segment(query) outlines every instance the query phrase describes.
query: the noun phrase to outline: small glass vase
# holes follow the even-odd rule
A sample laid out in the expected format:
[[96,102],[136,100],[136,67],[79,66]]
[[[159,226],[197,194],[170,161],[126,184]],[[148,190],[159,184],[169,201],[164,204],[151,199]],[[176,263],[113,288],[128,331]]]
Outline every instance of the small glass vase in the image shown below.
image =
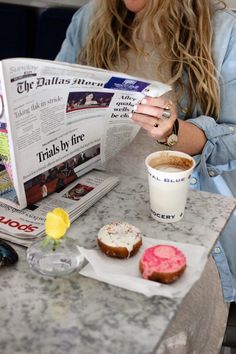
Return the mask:
[[65,276],[70,274],[77,270],[81,269],[84,264],[84,257],[80,252],[75,242],[71,239],[65,237],[61,239],[59,244],[54,247],[52,243],[45,243],[45,239],[40,239],[33,242],[27,250],[27,261],[31,269],[36,272],[42,275],[50,277]]

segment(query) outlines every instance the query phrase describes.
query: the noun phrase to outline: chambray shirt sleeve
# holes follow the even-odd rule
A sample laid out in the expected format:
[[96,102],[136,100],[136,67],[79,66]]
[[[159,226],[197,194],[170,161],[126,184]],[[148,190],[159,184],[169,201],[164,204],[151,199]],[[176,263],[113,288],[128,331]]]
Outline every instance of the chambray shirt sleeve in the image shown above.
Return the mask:
[[81,49],[84,45],[87,37],[91,15],[93,10],[93,0],[87,4],[81,7],[73,16],[70,24],[66,32],[66,36],[63,42],[60,50],[55,59],[57,61],[72,63],[76,63],[78,55]]
[[[228,40],[222,60],[219,70],[220,74],[221,106],[221,111],[219,120],[217,123],[213,118],[203,115],[187,120],[202,129],[207,137],[207,141],[201,155],[195,157],[198,162],[198,169],[205,175],[213,172],[215,176],[220,174],[225,171],[229,171],[236,170],[236,16],[233,24],[228,32],[230,31]],[[218,46],[215,55],[222,55],[221,51],[224,51],[221,41]]]

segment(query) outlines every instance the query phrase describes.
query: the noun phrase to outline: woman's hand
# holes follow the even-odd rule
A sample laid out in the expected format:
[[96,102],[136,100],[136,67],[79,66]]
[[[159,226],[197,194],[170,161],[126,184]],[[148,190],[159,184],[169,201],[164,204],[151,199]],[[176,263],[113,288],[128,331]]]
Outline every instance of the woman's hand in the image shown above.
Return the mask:
[[140,104],[134,107],[134,111],[132,115],[132,120],[146,130],[148,135],[160,142],[166,142],[167,137],[172,133],[174,123],[177,118],[177,111],[176,107],[173,102],[163,97],[152,98],[150,97],[145,97]]
[[[163,96],[157,98],[145,97],[140,104],[135,107],[132,116],[132,120],[146,130],[147,134],[159,142],[164,143],[166,142],[168,137],[172,134],[174,123],[177,118],[177,110],[176,105],[172,102]],[[204,131],[199,128],[190,122],[178,119],[179,127],[178,138],[178,142],[174,145],[174,149],[193,155],[201,153],[207,141]]]

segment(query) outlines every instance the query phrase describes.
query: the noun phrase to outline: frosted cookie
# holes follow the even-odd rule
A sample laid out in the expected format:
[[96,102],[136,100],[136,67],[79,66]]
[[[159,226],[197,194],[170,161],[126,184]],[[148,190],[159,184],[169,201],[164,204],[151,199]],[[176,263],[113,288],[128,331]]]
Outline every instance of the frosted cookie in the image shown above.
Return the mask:
[[141,257],[139,265],[143,278],[168,284],[173,282],[179,278],[182,275],[186,268],[186,258],[184,254],[177,248],[173,246],[167,245],[158,245],[149,248],[145,250]]
[[102,252],[111,257],[120,258],[128,258],[134,256],[138,251],[142,244],[142,239],[140,230],[136,227],[125,222],[113,222],[102,227],[99,232],[97,239],[98,245]]

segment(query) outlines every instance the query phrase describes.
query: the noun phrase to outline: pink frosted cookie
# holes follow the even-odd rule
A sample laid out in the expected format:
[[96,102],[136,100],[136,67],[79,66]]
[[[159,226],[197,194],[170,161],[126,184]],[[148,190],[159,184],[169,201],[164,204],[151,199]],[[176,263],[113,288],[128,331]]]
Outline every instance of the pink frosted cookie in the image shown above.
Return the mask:
[[185,270],[186,266],[186,258],[184,254],[177,248],[173,246],[167,245],[159,245],[148,248],[144,251],[141,257],[139,265],[143,278],[146,279],[168,284],[173,282],[181,276]]

